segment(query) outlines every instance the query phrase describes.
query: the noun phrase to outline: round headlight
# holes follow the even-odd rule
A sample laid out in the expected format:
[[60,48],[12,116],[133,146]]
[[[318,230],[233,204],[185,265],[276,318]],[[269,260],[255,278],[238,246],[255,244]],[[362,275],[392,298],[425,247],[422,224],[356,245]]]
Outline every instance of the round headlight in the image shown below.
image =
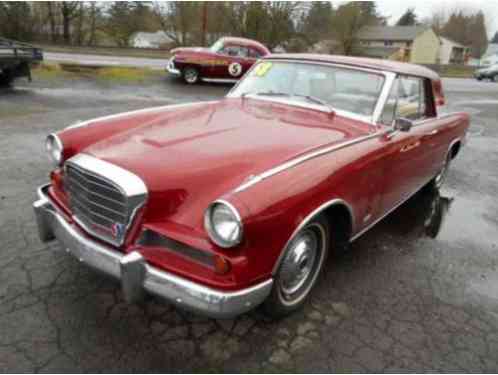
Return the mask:
[[63,148],[62,143],[57,135],[53,134],[47,136],[45,144],[47,152],[51,161],[56,168],[62,164],[62,158]]
[[233,247],[239,244],[242,239],[243,229],[241,219],[239,213],[232,205],[227,202],[221,201],[216,201],[206,210],[205,217],[205,227],[211,239],[219,246],[225,248]]

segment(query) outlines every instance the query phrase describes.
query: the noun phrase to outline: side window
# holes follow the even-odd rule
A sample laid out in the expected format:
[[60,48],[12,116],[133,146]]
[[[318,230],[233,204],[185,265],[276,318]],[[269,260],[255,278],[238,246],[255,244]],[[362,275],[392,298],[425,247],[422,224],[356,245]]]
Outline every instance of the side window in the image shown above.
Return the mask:
[[426,117],[427,109],[427,102],[425,94],[424,83],[423,79],[412,77],[398,77],[394,83],[387,101],[384,107],[380,122],[385,125],[391,126],[396,118],[406,118],[415,121]]
[[257,50],[252,48],[249,48],[248,51],[248,57],[252,58],[256,58],[257,59],[261,57],[261,53]]
[[234,57],[247,57],[248,53],[247,48],[238,46],[232,46],[225,46],[222,52],[222,54]]
[[399,81],[398,92],[398,101],[396,113],[396,118],[403,117],[412,120],[418,120],[424,118],[426,113],[426,104],[423,80],[419,78],[405,77],[401,77]]

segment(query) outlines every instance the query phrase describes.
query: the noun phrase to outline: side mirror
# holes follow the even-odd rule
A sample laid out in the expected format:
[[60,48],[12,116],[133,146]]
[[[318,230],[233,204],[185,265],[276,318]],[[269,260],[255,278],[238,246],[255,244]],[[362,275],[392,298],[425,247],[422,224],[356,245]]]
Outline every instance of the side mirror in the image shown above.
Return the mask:
[[410,120],[405,118],[397,118],[395,121],[394,125],[394,129],[403,132],[409,132],[413,125],[413,122]]

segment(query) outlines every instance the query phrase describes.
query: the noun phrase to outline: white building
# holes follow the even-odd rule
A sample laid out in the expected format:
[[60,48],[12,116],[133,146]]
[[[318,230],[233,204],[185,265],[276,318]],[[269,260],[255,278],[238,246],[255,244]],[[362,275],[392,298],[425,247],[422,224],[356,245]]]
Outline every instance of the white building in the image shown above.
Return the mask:
[[468,47],[461,44],[445,37],[440,36],[439,63],[443,65],[452,64],[460,64],[464,63],[470,51]]
[[169,44],[174,42],[172,38],[171,38],[163,31],[158,31],[154,33],[142,32],[137,32],[133,34],[130,38],[130,46],[137,48],[160,48],[161,45]]

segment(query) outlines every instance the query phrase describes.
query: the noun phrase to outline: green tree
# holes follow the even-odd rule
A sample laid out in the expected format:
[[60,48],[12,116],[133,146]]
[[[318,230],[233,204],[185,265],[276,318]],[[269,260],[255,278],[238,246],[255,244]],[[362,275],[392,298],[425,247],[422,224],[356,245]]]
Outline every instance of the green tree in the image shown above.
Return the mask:
[[107,11],[107,16],[104,28],[108,35],[115,41],[118,46],[125,47],[129,45],[130,39],[133,33],[140,31],[152,31],[148,18],[151,17],[155,18],[152,13],[149,7],[141,2],[126,2],[116,1],[112,3]]
[[27,2],[6,2],[2,1],[0,4],[0,35],[9,38],[26,41],[30,41],[33,37],[33,19],[31,5]]
[[357,34],[362,27],[370,25],[377,25],[385,23],[385,18],[379,15],[376,9],[375,3],[366,1],[361,1],[355,2],[351,1],[338,7],[333,18],[333,26],[334,34],[342,49],[342,52],[346,55],[351,55],[357,38]]
[[487,33],[485,23],[485,16],[481,10],[475,14],[466,15],[461,11],[456,11],[451,14],[448,20],[441,30],[442,35],[463,44],[471,47],[472,56],[475,58],[480,58],[487,48]]
[[481,58],[487,49],[488,43],[487,32],[485,24],[485,17],[483,12],[480,11],[470,19],[468,30],[469,35],[468,38],[470,42],[472,56],[475,58]]
[[418,24],[417,16],[414,8],[408,8],[404,14],[399,19],[396,24],[398,26],[414,26]]
[[330,36],[332,32],[332,27],[334,12],[332,4],[327,1],[315,1],[317,2],[312,2],[310,8],[304,16],[299,31],[308,40],[309,44],[313,44]]
[[493,35],[495,36],[491,39],[490,43],[498,43],[498,31]]

